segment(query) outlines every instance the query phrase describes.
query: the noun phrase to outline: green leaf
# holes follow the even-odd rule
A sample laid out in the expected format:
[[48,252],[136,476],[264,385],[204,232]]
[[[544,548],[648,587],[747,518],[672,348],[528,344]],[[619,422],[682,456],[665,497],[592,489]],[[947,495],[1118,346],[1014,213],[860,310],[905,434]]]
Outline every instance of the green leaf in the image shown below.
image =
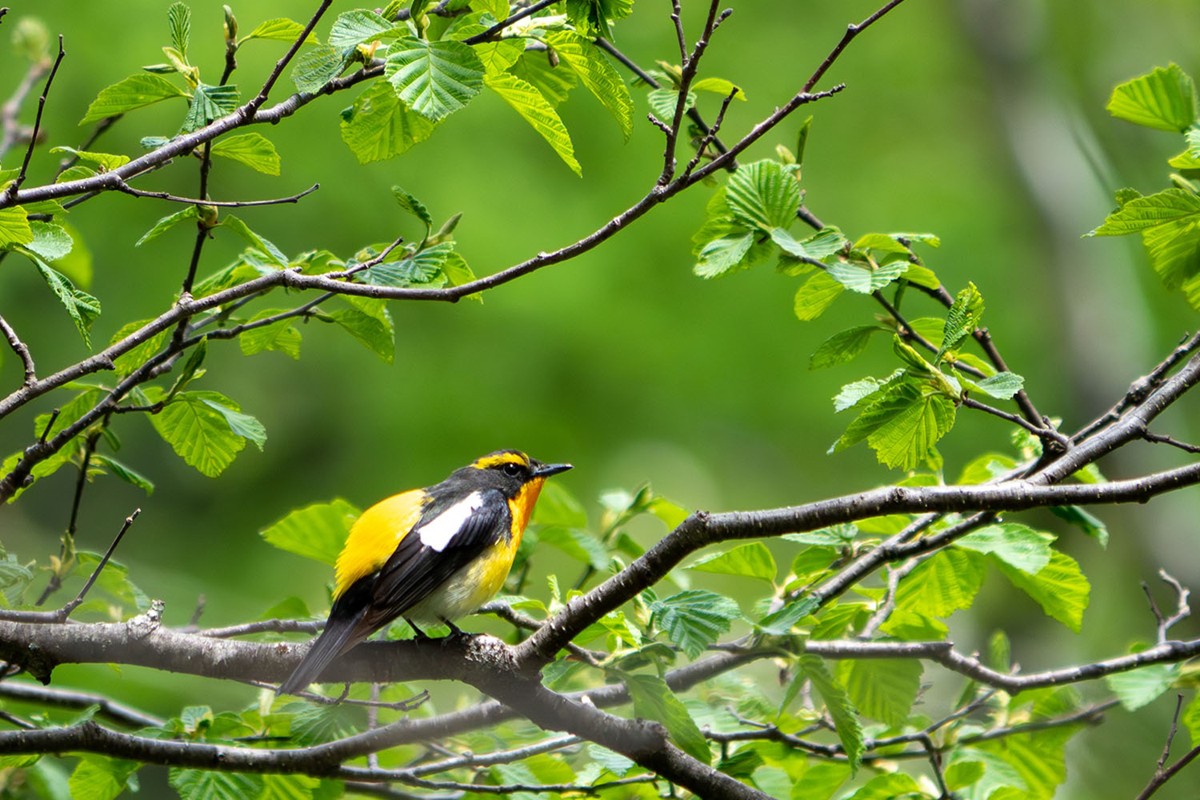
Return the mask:
[[109,456],[101,453],[92,453],[91,462],[107,469],[116,477],[146,492],[147,495],[151,495],[155,488],[153,482],[141,474]]
[[621,19],[631,13],[634,0],[566,0],[566,10],[568,18],[572,25],[584,35],[612,37],[609,21]]
[[187,220],[198,219],[198,213],[195,205],[189,205],[182,209],[159,219],[152,228],[148,231],[134,244],[136,248],[157,238],[171,228],[178,224]]
[[348,115],[343,118],[340,127],[341,138],[361,164],[389,159],[406,151],[414,145],[429,138],[436,125],[406,106],[387,83],[376,82],[357,98]]
[[66,146],[51,147],[50,152],[56,154],[63,153],[71,156],[79,162],[94,165],[104,171],[116,169],[131,161],[130,157],[125,155],[85,151]]
[[195,769],[171,768],[169,772],[169,783],[178,793],[181,800],[240,800],[259,796],[263,788],[263,776],[243,773]]
[[329,35],[328,42],[331,47],[341,49],[353,48],[393,32],[394,28],[391,22],[375,12],[363,9],[357,9],[344,12],[335,19]]
[[435,123],[461,109],[479,92],[484,82],[484,68],[477,55],[468,45],[454,41],[427,42],[411,37],[403,37],[393,44],[385,65],[385,76],[408,107]]
[[281,160],[273,143],[263,135],[253,132],[220,138],[211,148],[212,155],[224,157],[238,162],[260,173],[278,176],[281,170]]
[[592,95],[604,106],[616,121],[625,139],[629,140],[633,125],[633,102],[628,88],[621,76],[609,62],[606,55],[588,39],[572,31],[560,30],[546,35],[546,41],[558,56],[561,62],[573,71]]
[[725,97],[732,95],[735,100],[746,101],[745,92],[731,81],[720,78],[709,77],[693,81],[691,88],[695,91],[703,91],[713,93]]
[[162,77],[152,74],[140,73],[124,79],[102,90],[88,108],[80,124],[86,124],[152,105],[161,101],[178,97],[190,97],[189,93]]
[[1001,372],[974,383],[976,387],[992,397],[1000,399],[1010,399],[1023,388],[1023,377],[1011,372]]
[[837,261],[828,267],[828,275],[847,289],[863,294],[870,294],[887,286],[905,274],[909,265],[903,261],[896,261],[873,268],[864,262]]
[[639,717],[658,721],[665,726],[672,740],[685,752],[705,764],[711,763],[711,752],[707,741],[684,705],[671,691],[663,679],[656,675],[644,674],[625,675],[625,681],[632,699],[634,714]]
[[330,565],[334,565],[351,528],[361,511],[343,499],[338,498],[327,503],[317,503],[293,511],[259,533],[268,543],[282,550]]
[[62,226],[54,223],[38,221],[29,222],[34,238],[25,246],[48,262],[56,261],[63,258],[69,254],[73,246],[72,238]]
[[509,73],[497,75],[488,75],[482,81],[524,118],[576,175],[582,175],[581,167],[574,155],[574,147],[567,130],[554,108],[534,86]]
[[[300,355],[301,333],[290,320],[282,320],[278,322],[244,331],[238,338],[241,350],[244,355],[252,355],[266,351],[277,351],[297,360]],[[263,319],[282,313],[283,309],[269,309],[257,313],[250,321]]]
[[894,800],[898,798],[917,797],[924,798],[929,796],[921,788],[915,779],[906,773],[900,772],[891,772],[876,775],[851,794],[846,796],[843,800]]
[[608,567],[610,560],[608,552],[604,545],[595,535],[584,529],[577,527],[550,526],[538,530],[539,542],[554,546],[574,559],[588,565],[597,570],[603,570]]
[[[150,416],[150,421],[159,434],[184,461],[208,477],[215,477],[225,470],[243,448],[250,434],[265,438],[260,426],[256,431],[250,423],[243,424],[244,430],[235,430],[233,425],[238,423],[238,418],[228,416],[229,412],[237,413],[237,407],[233,402],[219,393],[210,391],[184,391],[177,394],[156,414]],[[161,399],[161,390],[149,386],[146,392],[152,403]]]
[[230,214],[223,217],[219,226],[239,236],[247,242],[252,250],[263,259],[280,268],[285,268],[289,266],[289,261],[286,255],[275,245],[250,228],[245,222],[235,215]]
[[722,633],[728,632],[732,621],[742,616],[736,601],[710,591],[693,589],[681,592],[664,599],[650,602],[651,622],[660,626],[673,643],[679,646],[693,660],[710,645],[716,642]]
[[[164,330],[152,335],[114,360],[114,367],[119,377],[126,377],[157,353],[170,334],[170,330]],[[129,323],[118,330],[108,344],[115,344],[134,334],[152,320],[140,320]]]
[[953,426],[957,409],[952,400],[941,393],[923,389],[908,381],[893,385],[869,403],[832,448],[830,452],[838,452],[865,439],[875,452],[879,461],[889,467],[912,470],[932,456],[934,446]]
[[185,133],[194,131],[236,110],[239,104],[239,97],[237,87],[232,85],[217,86],[200,84],[195,89],[189,109],[180,131]]
[[351,307],[339,309],[329,314],[329,318],[347,331],[387,363],[392,363],[395,348],[394,339],[394,327],[385,306],[380,300],[377,304],[355,302]]
[[1134,197],[1125,202],[1114,212],[1108,216],[1103,224],[1087,234],[1087,236],[1124,235],[1147,230],[1171,223],[1193,221],[1200,212],[1200,197],[1190,192],[1177,188],[1170,188],[1154,194]]
[[[281,17],[266,20],[257,25],[252,31],[239,39],[239,44],[252,39],[258,39],[280,41],[291,43],[297,40],[303,32],[305,26],[293,20]],[[316,37],[310,31],[303,44],[317,44]]]
[[101,313],[100,301],[91,295],[76,288],[68,278],[42,261],[39,257],[29,253],[33,262],[44,280],[58,298],[77,329],[86,346],[91,347],[89,329]]
[[822,369],[846,363],[854,359],[864,351],[872,335],[882,329],[877,326],[869,325],[855,327],[835,334],[824,341],[811,356],[809,362],[810,370]]
[[943,331],[942,342],[934,361],[940,361],[944,354],[955,347],[978,328],[984,309],[983,298],[974,283],[968,282],[968,286],[958,293],[947,315]]
[[1118,85],[1113,91],[1106,108],[1114,117],[1155,129],[1177,132],[1183,132],[1195,122],[1197,117],[1197,102],[1195,86],[1191,78],[1177,65],[1173,63],[1165,68],[1160,67],[1147,74]]
[[703,572],[757,578],[773,584],[777,573],[777,566],[769,549],[761,542],[751,542],[733,548],[727,551],[706,556],[689,565],[687,569]]
[[0,210],[0,249],[7,249],[14,245],[21,245],[28,244],[34,240],[34,234],[25,209],[20,206],[13,206]]
[[916,659],[864,659],[850,661],[849,666],[843,674],[848,695],[855,708],[862,714],[892,726],[901,727],[907,719],[920,687],[920,681],[923,670],[922,663]]
[[315,791],[320,786],[321,780],[310,775],[298,774],[266,774],[262,775],[263,790],[254,800],[310,800],[316,796]]
[[890,378],[881,380],[873,377],[869,377],[843,385],[838,393],[833,399],[835,412],[840,412],[856,406],[867,398],[875,394],[881,389],[889,384],[896,375],[896,372]]
[[294,62],[291,72],[291,79],[300,93],[315,94],[331,80],[339,75],[349,62],[343,51],[329,46],[318,46],[298,57]]
[[848,242],[837,228],[827,227],[802,240],[796,240],[784,227],[771,230],[771,238],[788,256],[811,261],[820,261],[844,249]]
[[864,745],[862,728],[857,713],[846,690],[835,679],[825,661],[816,656],[804,655],[797,659],[797,679],[807,678],[823,701],[830,716],[852,769],[856,770],[860,763]]
[[770,235],[774,229],[788,227],[794,220],[801,201],[800,188],[792,173],[774,161],[763,160],[740,166],[727,182],[725,199],[735,219],[751,227],[757,228]]
[[714,239],[701,247],[698,253],[698,260],[692,269],[697,276],[707,279],[718,277],[748,266],[747,256],[755,242],[755,236],[752,232],[739,236]]
[[969,608],[981,586],[985,575],[985,561],[974,554],[951,548],[940,551],[923,561],[910,573],[901,580],[896,593],[896,608],[930,617],[945,618],[958,610]]
[[99,755],[85,754],[79,760],[69,779],[70,797],[74,800],[115,800],[128,786],[130,777],[136,772],[140,764],[132,761],[114,759]]
[[[661,121],[669,124],[673,121],[676,108],[679,102],[680,94],[677,90],[669,88],[655,88],[649,90],[647,94],[648,104],[653,114]],[[683,109],[684,115],[689,110],[694,107],[696,98],[695,94],[689,91],[684,98]]]
[[977,751],[992,756],[994,760],[988,761],[984,779],[985,784],[992,773],[1002,774],[996,762],[1001,762],[1010,768],[1024,785],[1019,787],[1025,791],[1016,794],[984,793],[978,796],[1010,800],[1050,800],[1055,796],[1056,790],[1066,779],[1065,747],[1068,740],[1083,728],[1083,724],[1008,736],[1002,739],[984,742],[977,746]]
[[789,635],[799,621],[812,613],[818,607],[818,600],[810,596],[803,596],[786,604],[782,607],[759,620],[756,627],[767,635],[784,636]]
[[1182,714],[1181,722],[1188,730],[1193,748],[1200,745],[1200,694],[1195,694],[1186,706]]
[[844,286],[833,278],[825,270],[812,274],[802,287],[795,294],[794,313],[802,321],[810,321],[820,316],[844,291]]
[[187,5],[181,2],[175,2],[168,8],[168,22],[171,34],[172,45],[186,59],[187,51],[190,40],[191,22],[191,12]]
[[392,194],[401,208],[422,222],[425,226],[427,236],[433,223],[430,213],[424,204],[412,194],[399,186],[392,186]]
[[1002,562],[998,564],[1010,581],[1036,601],[1047,615],[1059,621],[1077,633],[1081,630],[1083,613],[1089,602],[1090,584],[1074,559],[1058,551],[1052,551],[1050,563],[1035,575],[1029,575]]
[[230,429],[237,435],[254,443],[262,451],[267,437],[265,429],[255,417],[242,413],[236,407],[232,407],[227,399],[214,392],[206,392],[202,398],[204,403],[224,417]]
[[1078,506],[1055,506],[1047,509],[1057,516],[1082,530],[1085,534],[1097,540],[1102,548],[1107,548],[1109,534],[1105,523],[1082,507]]
[[1117,697],[1126,710],[1133,711],[1149,704],[1171,688],[1181,671],[1178,664],[1159,663],[1150,665],[1129,671],[1109,674],[1104,679],[1107,686]]
[[1050,534],[1036,530],[1019,523],[999,523],[982,528],[956,540],[954,546],[992,555],[1011,567],[1034,576],[1049,564],[1052,556],[1051,544],[1055,537]]

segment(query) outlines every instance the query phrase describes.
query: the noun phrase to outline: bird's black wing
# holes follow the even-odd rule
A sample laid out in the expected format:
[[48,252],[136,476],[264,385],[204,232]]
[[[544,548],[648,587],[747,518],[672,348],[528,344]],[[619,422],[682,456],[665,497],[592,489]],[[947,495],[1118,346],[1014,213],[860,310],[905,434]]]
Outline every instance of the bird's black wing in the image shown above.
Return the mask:
[[422,534],[445,522],[442,515],[454,513],[455,504],[432,502],[411,532],[403,538],[393,553],[374,578],[371,606],[363,620],[375,630],[403,614],[423,600],[459,570],[477,557],[506,533],[506,528],[511,525],[511,517],[506,498],[498,490],[478,490],[477,507],[449,533],[443,532],[435,543],[441,548],[430,545]]

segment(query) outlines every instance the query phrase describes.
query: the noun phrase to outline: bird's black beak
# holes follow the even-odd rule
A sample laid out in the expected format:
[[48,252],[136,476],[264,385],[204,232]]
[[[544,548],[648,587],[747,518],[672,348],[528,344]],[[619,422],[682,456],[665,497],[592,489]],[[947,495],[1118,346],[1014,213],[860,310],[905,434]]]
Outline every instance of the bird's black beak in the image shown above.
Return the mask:
[[544,478],[564,472],[573,468],[573,465],[564,463],[556,464],[547,464],[535,463],[532,470],[532,476],[535,478]]

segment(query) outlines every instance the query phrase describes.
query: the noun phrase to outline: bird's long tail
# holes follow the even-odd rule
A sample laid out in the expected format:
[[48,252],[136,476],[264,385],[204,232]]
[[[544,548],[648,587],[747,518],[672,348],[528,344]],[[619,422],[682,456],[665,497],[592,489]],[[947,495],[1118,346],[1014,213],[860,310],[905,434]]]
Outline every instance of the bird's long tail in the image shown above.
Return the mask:
[[315,641],[291,675],[280,686],[276,694],[293,694],[303,689],[315,680],[330,662],[362,640],[370,631],[364,632],[361,624],[367,609],[361,609],[356,613],[344,616],[331,614],[325,629]]

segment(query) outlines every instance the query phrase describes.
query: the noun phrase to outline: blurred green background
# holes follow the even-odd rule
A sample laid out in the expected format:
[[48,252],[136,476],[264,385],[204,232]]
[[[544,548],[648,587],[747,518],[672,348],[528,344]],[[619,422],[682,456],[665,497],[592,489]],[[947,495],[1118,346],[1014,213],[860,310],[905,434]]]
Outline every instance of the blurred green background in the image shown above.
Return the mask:
[[[90,487],[83,501],[80,547],[101,550],[134,506],[145,510],[118,555],[143,590],[167,601],[166,623],[184,625],[203,595],[206,625],[246,621],[293,593],[322,608],[329,570],[266,546],[256,533],[295,507],[341,495],[360,507],[400,489],[431,483],[481,453],[507,446],[578,466],[562,482],[595,512],[601,491],[646,483],[684,506],[717,510],[785,506],[893,481],[864,447],[830,457],[825,452],[849,420],[833,415],[830,399],[844,382],[892,370],[883,338],[863,359],[831,371],[809,372],[808,356],[825,337],[876,314],[869,302],[847,297],[817,323],[798,323],[790,310],[798,282],[767,267],[709,283],[691,275],[690,236],[701,222],[709,190],[698,186],[591,253],[487,293],[485,304],[394,303],[395,363],[386,364],[339,331],[308,324],[300,362],[270,352],[246,362],[235,345],[210,346],[208,388],[220,389],[266,425],[266,451],[246,450],[220,480],[206,479],[182,463],[139,417],[118,420],[122,459],[157,481],[152,498],[110,479]],[[931,231],[944,243],[926,258],[953,293],[973,279],[987,300],[986,324],[1039,407],[1073,430],[1102,411],[1196,324],[1181,300],[1162,291],[1134,241],[1081,239],[1110,209],[1113,188],[1160,189],[1181,139],[1110,120],[1103,108],[1113,84],[1172,61],[1199,72],[1200,11],[1192,0],[1109,0],[1097,4],[1034,0],[911,0],[853,44],[823,83],[846,82],[846,92],[810,107],[756,145],[745,160],[771,156],[775,144],[792,144],[803,115],[815,116],[804,165],[807,204],[852,237],[870,231]],[[397,183],[423,200],[438,220],[462,211],[458,247],[481,275],[585,236],[642,195],[661,169],[662,136],[644,121],[645,92],[635,87],[639,120],[628,144],[597,102],[578,89],[562,110],[585,174],[578,180],[507,106],[486,92],[405,157],[360,168],[338,137],[338,114],[354,94],[318,101],[266,133],[283,155],[283,177],[267,178],[230,162],[216,165],[210,192],[219,200],[282,196],[320,182],[321,190],[294,206],[246,209],[237,213],[288,253],[324,246],[346,256],[364,244],[420,234],[390,198]],[[1105,510],[1114,538],[1107,552],[1069,531],[1062,546],[1080,560],[1094,587],[1081,637],[1046,619],[1031,601],[1011,599],[994,575],[970,618],[951,620],[960,648],[981,647],[996,626],[1011,631],[1015,657],[1027,671],[1119,654],[1154,631],[1140,585],[1165,564],[1183,583],[1200,587],[1194,491],[1131,511]],[[701,71],[742,85],[749,99],[730,108],[722,135],[729,141],[790,97],[851,22],[876,8],[863,1],[779,3],[746,0],[718,32]],[[5,40],[19,16],[36,15],[63,37],[67,53],[45,110],[48,143],[77,145],[87,132],[76,124],[98,90],[156,61],[167,39],[166,0],[16,0],[0,31]],[[92,338],[102,344],[125,322],[161,313],[178,289],[193,242],[186,225],[137,250],[132,244],[173,206],[112,195],[86,203],[68,218],[88,242],[95,265],[91,290],[105,306]],[[1167,695],[1136,716],[1114,710],[1106,726],[1077,736],[1070,749],[1069,797],[1128,797],[1145,784],[1167,731],[1174,698]],[[43,375],[87,354],[56,302],[28,264],[11,257],[0,268],[0,310],[30,344]],[[75,478],[64,471],[0,511],[0,535],[8,551],[42,562],[57,548]],[[238,704],[249,695],[238,687],[124,669],[120,695],[164,715],[190,703]],[[616,44],[643,66],[677,58],[667,6],[643,0],[616,29]],[[1008,431],[1000,421],[964,414],[942,447],[949,481],[975,453],[1007,447]],[[161,105],[126,117],[94,149],[136,154],[140,137],[175,133],[183,107]],[[221,3],[195,0],[192,59],[215,81],[221,58]],[[241,0],[233,5],[244,31],[275,15],[307,20],[314,2]],[[266,41],[245,46],[234,81],[248,94],[285,47]],[[47,396],[0,427],[4,454],[29,444],[33,417],[57,402]],[[195,194],[195,165],[183,162],[138,182],[141,188]],[[1110,476],[1167,464],[1174,456],[1144,447],[1104,465]],[[203,271],[227,264],[241,245],[221,236],[205,249]],[[12,91],[25,67],[0,47],[0,96]],[[55,673],[64,684],[104,685],[112,672],[78,668]],[[49,180],[56,159],[41,150],[35,157],[30,185]],[[4,352],[0,385],[19,385],[20,365]],[[1175,410],[1161,429],[1187,439],[1189,418]],[[1159,796],[1195,797],[1186,775]],[[352,4],[338,2],[318,33]],[[926,682],[947,678],[930,667]]]

